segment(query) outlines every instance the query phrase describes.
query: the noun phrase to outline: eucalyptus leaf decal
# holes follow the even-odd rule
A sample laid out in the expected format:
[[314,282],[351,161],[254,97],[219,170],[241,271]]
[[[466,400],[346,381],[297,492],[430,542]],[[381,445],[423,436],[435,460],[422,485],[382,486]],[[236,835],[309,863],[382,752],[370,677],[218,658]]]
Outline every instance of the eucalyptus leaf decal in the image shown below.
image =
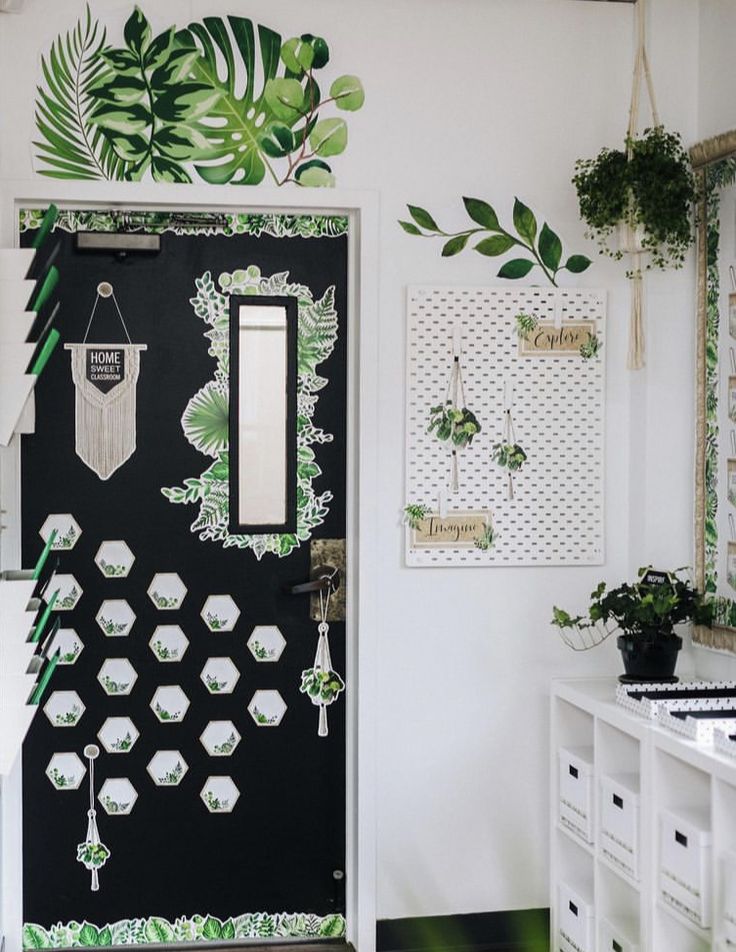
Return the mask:
[[344,152],[348,139],[346,120],[323,115],[329,107],[347,112],[360,110],[366,97],[359,77],[342,75],[331,82],[329,96],[323,98],[315,74],[330,61],[327,41],[310,33],[282,41],[279,34],[244,17],[206,17],[181,29],[171,25],[155,37],[143,12],[137,5],[125,23],[121,47],[106,45],[106,33],[87,11],[74,30],[58,38],[42,61],[42,80],[36,100],[36,125],[41,137],[34,143],[39,173],[59,178],[138,180],[148,176],[157,181],[185,183],[197,178],[212,184],[258,184],[268,178],[274,183],[328,188],[336,183],[331,167],[321,160]]
[[409,204],[408,208],[412,221],[400,220],[399,225],[407,234],[417,237],[441,237],[445,240],[441,256],[448,257],[460,253],[468,246],[472,239],[479,238],[471,247],[485,257],[498,257],[511,251],[526,252],[529,257],[516,257],[504,263],[497,273],[498,277],[515,280],[525,277],[538,266],[552,285],[557,287],[557,277],[560,272],[583,273],[592,263],[585,255],[572,255],[562,264],[563,249],[561,240],[545,221],[539,230],[537,218],[532,210],[516,197],[513,208],[513,234],[502,226],[493,207],[482,199],[464,197],[463,202],[468,215],[477,226],[453,233],[445,231],[438,226],[433,216],[424,208]]

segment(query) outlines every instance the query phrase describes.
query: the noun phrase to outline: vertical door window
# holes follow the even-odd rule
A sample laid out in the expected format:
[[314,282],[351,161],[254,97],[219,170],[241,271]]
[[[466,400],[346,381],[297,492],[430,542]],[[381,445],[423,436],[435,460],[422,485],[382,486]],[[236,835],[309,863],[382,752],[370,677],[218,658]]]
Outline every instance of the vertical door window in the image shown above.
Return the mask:
[[251,533],[295,531],[296,501],[296,356],[297,302],[292,297],[232,296],[230,313],[231,365],[230,424],[230,499],[231,531]]

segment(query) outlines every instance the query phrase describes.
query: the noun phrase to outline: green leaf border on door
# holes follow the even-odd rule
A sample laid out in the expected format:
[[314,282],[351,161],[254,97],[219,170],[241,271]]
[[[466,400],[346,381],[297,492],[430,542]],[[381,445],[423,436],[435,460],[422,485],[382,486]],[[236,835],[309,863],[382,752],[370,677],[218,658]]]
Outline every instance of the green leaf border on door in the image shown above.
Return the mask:
[[211,915],[181,916],[172,921],[160,916],[120,920],[100,927],[87,922],[58,923],[48,928],[32,923],[26,923],[23,928],[23,949],[30,950],[135,945],[205,941],[218,942],[242,939],[273,938],[339,938],[345,935],[345,920],[342,915],[334,914],[321,917],[307,913],[281,913],[271,914],[262,912],[245,914],[223,920]]

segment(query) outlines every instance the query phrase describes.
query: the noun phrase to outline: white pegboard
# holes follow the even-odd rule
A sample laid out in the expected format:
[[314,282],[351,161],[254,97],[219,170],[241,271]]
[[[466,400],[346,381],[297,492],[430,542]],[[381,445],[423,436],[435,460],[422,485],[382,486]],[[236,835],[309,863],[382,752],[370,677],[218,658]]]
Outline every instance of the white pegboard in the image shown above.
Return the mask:
[[[466,565],[599,565],[604,561],[603,484],[604,456],[605,345],[596,357],[587,360],[575,353],[520,358],[514,318],[521,312],[534,315],[542,321],[595,321],[597,337],[605,344],[605,291],[583,289],[417,286],[408,288],[407,369],[407,470],[406,501],[438,510],[440,493],[449,486],[450,454],[445,445],[427,433],[430,407],[444,401],[451,366],[454,326],[460,324],[466,404],[478,416],[483,430],[470,447],[460,452],[460,491],[448,495],[448,516],[454,511],[491,510],[496,537],[492,548],[411,548],[411,530],[406,531],[406,561],[409,566]],[[507,473],[491,461],[492,445],[504,438],[504,380],[514,384],[513,418],[517,440],[529,457],[514,479],[514,500],[507,500]]]

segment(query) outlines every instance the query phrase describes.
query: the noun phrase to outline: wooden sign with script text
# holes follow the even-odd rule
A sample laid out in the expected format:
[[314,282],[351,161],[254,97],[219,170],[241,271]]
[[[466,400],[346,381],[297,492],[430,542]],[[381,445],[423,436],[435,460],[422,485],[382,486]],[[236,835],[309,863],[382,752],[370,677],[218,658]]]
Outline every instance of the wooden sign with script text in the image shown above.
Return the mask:
[[412,548],[475,548],[477,543],[482,541],[486,530],[491,524],[491,512],[482,510],[453,512],[441,517],[438,513],[428,513],[411,532],[411,544]]
[[595,334],[596,326],[594,321],[567,321],[558,327],[552,322],[540,322],[536,328],[528,333],[527,337],[521,337],[519,343],[519,356],[524,357],[551,356],[562,355],[580,355],[580,347],[585,343]]

